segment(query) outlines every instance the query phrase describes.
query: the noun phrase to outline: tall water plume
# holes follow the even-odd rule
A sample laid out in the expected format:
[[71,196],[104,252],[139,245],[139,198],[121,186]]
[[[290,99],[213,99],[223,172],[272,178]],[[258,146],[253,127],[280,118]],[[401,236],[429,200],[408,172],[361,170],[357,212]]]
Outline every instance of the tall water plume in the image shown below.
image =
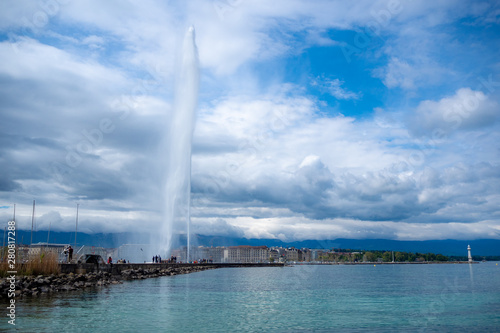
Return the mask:
[[174,109],[169,124],[164,147],[166,159],[166,176],[164,192],[165,197],[164,202],[163,224],[160,230],[160,234],[155,237],[158,243],[156,247],[160,255],[169,255],[173,245],[173,233],[185,230],[187,235],[188,255],[189,259],[190,237],[190,203],[191,181],[191,162],[192,140],[196,116],[196,111],[198,100],[199,76],[198,54],[195,42],[195,28],[191,26],[187,31],[184,38],[181,57],[176,78],[175,87]]

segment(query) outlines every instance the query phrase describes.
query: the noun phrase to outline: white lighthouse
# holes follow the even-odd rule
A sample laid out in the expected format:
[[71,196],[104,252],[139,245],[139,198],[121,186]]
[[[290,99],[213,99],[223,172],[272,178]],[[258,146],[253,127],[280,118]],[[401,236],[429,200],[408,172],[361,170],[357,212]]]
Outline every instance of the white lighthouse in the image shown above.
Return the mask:
[[471,248],[469,244],[467,248],[468,252],[468,261],[470,264],[473,260],[471,254]]

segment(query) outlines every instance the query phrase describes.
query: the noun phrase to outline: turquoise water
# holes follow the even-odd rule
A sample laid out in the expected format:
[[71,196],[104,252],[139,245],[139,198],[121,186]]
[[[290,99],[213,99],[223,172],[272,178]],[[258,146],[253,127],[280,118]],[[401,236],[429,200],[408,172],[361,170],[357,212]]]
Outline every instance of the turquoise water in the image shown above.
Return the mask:
[[[425,265],[301,266],[278,268],[226,268],[170,277],[164,277],[130,282],[92,291],[83,291],[18,301],[16,328],[24,332],[359,332],[491,332],[500,331],[500,266],[490,262],[471,265]],[[0,324],[0,328],[8,328],[5,318]]]

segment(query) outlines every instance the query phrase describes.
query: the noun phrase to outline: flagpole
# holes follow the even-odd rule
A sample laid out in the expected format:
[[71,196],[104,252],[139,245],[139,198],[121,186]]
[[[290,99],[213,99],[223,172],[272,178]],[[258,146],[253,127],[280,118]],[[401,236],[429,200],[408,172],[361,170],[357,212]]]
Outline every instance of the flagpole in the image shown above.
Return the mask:
[[74,246],[76,251],[77,243],[77,236],[78,222],[78,218],[79,204],[77,203],[76,219],[75,236],[75,244]]
[[35,200],[33,200],[33,205],[32,216],[32,220],[31,233],[30,246],[32,245],[33,237],[34,218],[35,214]]

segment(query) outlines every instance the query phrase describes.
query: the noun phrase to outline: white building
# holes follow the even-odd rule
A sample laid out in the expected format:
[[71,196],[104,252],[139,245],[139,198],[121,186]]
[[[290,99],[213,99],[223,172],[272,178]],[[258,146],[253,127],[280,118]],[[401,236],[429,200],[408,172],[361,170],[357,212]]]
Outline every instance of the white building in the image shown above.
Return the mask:
[[191,259],[194,261],[201,261],[205,260],[209,262],[220,263],[224,262],[225,258],[224,252],[226,248],[224,247],[208,247],[200,246],[192,249]]
[[286,249],[286,261],[289,262],[294,262],[299,261],[299,250],[293,247],[291,248]]
[[239,246],[234,246],[228,247],[225,257],[227,263],[262,263],[269,262],[269,249],[265,246],[248,246],[243,245]]

